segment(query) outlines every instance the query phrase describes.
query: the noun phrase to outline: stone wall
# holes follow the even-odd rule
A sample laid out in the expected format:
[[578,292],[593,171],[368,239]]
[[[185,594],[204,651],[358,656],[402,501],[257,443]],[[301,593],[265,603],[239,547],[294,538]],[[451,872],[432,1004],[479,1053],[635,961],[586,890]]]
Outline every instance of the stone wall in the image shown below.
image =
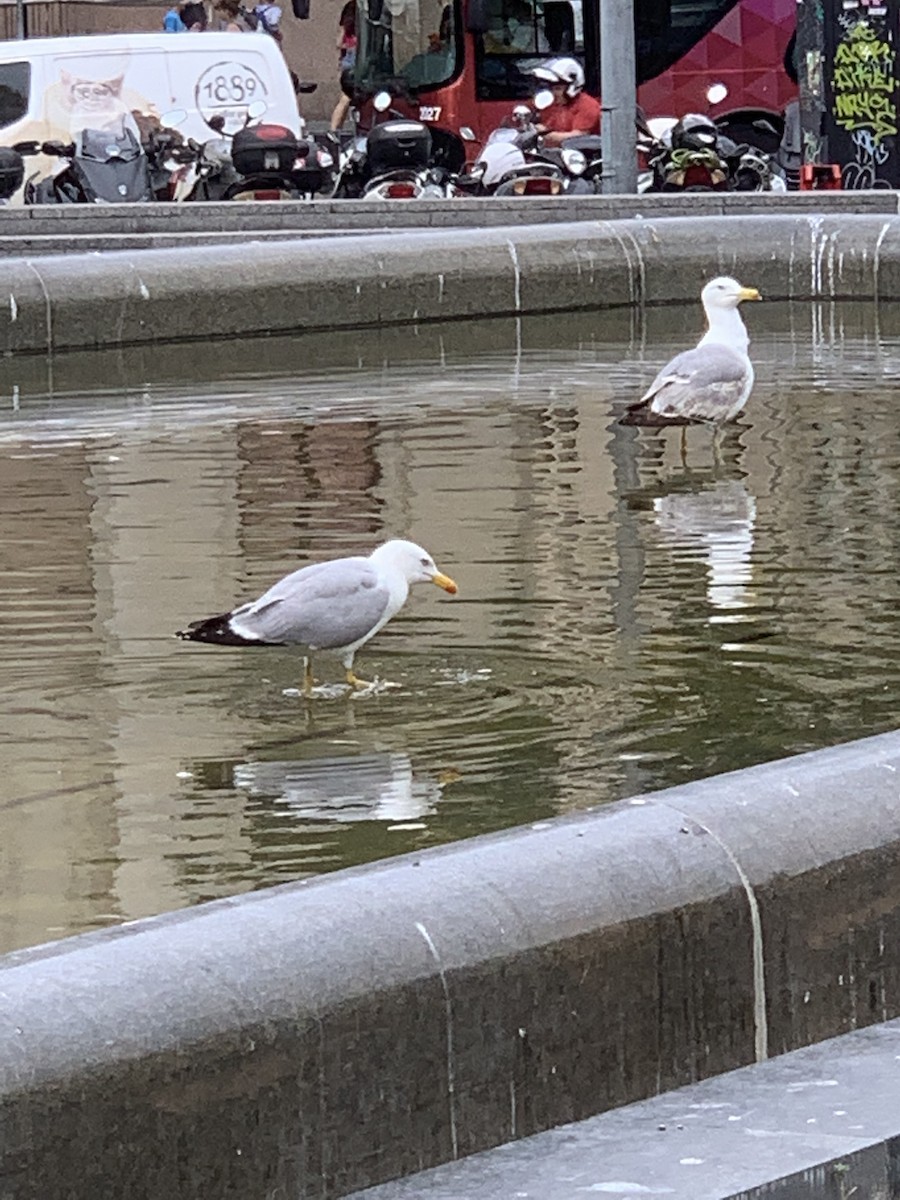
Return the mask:
[[604,808],[8,955],[0,961],[0,1198],[7,1200],[175,1200],[231,1196],[245,1200],[326,1200],[900,1014],[900,734],[894,733],[710,779]]

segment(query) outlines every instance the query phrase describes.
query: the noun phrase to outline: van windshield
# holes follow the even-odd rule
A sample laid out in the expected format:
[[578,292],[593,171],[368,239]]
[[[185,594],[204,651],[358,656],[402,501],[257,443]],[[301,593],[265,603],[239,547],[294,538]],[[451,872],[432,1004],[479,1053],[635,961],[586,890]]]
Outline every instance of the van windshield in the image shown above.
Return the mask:
[[30,88],[30,64],[26,62],[10,62],[0,64],[0,128],[5,128],[20,120],[27,114]]
[[359,26],[359,42],[355,84],[361,89],[370,92],[386,85],[399,86],[413,92],[445,84],[456,74],[459,66],[458,22],[453,13],[453,5],[442,0],[361,0],[358,6]]

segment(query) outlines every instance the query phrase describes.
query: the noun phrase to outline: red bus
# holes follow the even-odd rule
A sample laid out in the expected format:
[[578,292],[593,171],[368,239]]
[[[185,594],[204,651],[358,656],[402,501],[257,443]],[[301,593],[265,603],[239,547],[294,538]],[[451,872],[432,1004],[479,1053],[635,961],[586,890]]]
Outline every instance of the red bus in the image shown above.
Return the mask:
[[[600,24],[598,0],[357,0],[358,51],[355,81],[359,96],[389,89],[399,110],[428,123],[454,131],[467,124],[481,140],[509,114],[513,104],[532,97],[536,84],[529,72],[544,59],[563,54],[578,58],[584,65],[589,93],[599,97]],[[796,0],[635,0],[638,100],[648,117],[678,117],[693,111],[733,119],[735,124],[764,117],[777,120],[797,89],[783,68],[786,46],[796,26]]]

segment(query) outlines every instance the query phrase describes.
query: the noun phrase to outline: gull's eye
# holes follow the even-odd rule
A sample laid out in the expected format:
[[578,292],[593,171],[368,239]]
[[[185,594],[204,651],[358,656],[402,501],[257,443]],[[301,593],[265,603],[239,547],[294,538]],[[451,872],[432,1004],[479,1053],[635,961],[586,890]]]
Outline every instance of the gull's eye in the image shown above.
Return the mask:
[[430,560],[426,558],[422,558],[420,561],[422,566],[427,567],[431,566]]

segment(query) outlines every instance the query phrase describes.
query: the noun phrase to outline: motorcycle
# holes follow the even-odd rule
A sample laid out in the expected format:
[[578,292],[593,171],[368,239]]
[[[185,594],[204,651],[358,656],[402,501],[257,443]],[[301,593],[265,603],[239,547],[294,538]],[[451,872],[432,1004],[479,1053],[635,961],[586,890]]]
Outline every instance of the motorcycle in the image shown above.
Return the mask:
[[85,128],[78,131],[70,144],[56,140],[20,144],[21,153],[30,155],[43,154],[67,160],[62,169],[42,179],[32,177],[26,182],[24,198],[26,204],[93,204],[146,202],[156,198],[157,189],[154,185],[154,176],[158,176],[164,159],[180,136],[161,125],[143,138],[141,129],[132,113],[122,113],[118,120],[101,128]]
[[21,187],[24,180],[25,168],[24,160],[20,148],[15,147],[0,147],[0,207],[9,204],[11,198]]
[[494,196],[527,195],[593,194],[597,191],[602,168],[599,136],[580,135],[569,138],[561,147],[542,147],[537,123],[538,115],[552,100],[551,93],[539,92],[534,99],[537,112],[527,105],[516,105],[509,123],[492,131],[471,168],[457,177],[455,181],[458,194]]
[[376,114],[386,114],[388,119],[374,124],[366,134],[357,136],[341,154],[340,165],[332,194],[333,198],[375,199],[386,200],[444,198],[450,194],[450,185],[454,172],[462,163],[464,156],[460,142],[457,150],[455,136],[443,130],[432,130],[422,122],[405,117],[391,109],[391,96],[383,91],[374,97],[373,104]]
[[[640,191],[675,192],[785,191],[786,185],[783,174],[768,152],[746,142],[736,142],[727,132],[731,127],[726,119],[718,124],[711,119],[698,114],[689,114],[679,121],[671,123],[656,139],[648,130],[639,138],[638,147],[647,160],[649,179],[644,174],[639,187]],[[753,122],[761,140],[778,134],[766,121]]]
[[[259,122],[268,107],[264,101],[254,101],[248,107],[245,126],[230,135],[226,134],[224,118],[217,115],[208,121],[214,136],[201,143],[191,139],[172,151],[173,165],[169,198],[177,202],[219,200],[282,200],[303,199],[329,189],[334,161],[328,149],[306,134],[303,118],[299,137],[284,125]],[[311,92],[317,85],[307,84],[298,86],[298,91]]]

